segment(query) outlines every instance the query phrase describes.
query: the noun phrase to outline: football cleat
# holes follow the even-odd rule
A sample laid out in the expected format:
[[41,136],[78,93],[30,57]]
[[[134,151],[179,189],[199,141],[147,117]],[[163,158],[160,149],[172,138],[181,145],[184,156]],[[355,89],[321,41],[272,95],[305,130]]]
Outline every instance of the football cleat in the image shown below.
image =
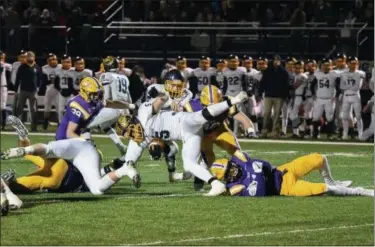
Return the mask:
[[226,192],[226,188],[225,184],[224,184],[218,180],[214,180],[211,184],[212,188],[211,189],[205,196],[217,196],[222,194]]
[[8,117],[8,121],[12,126],[15,130],[18,135],[19,136],[23,139],[25,139],[26,138],[28,134],[28,130],[27,129],[20,119],[15,116],[11,115],[9,116]]
[[141,178],[137,171],[133,162],[129,161],[125,164],[126,166],[128,171],[127,172],[128,177],[131,179],[132,179],[134,187],[136,188],[140,188],[141,186]]
[[25,149],[20,147],[21,148],[12,148],[0,154],[0,158],[3,160],[7,160],[12,158],[23,157],[25,154]]
[[4,192],[1,192],[0,194],[0,198],[1,202],[0,200],[1,206],[0,204],[1,210],[1,216],[6,216],[9,212],[9,202]]
[[1,174],[1,179],[5,180],[3,181],[7,183],[9,181],[13,180],[15,176],[15,171],[13,169],[9,169],[9,170]]

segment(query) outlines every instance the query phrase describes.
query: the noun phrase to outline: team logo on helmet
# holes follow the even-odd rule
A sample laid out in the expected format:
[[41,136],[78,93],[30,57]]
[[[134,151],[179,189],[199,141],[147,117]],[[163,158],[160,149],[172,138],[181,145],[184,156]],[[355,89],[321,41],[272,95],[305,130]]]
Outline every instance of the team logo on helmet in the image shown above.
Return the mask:
[[115,129],[118,135],[124,136],[125,138],[132,139],[134,142],[139,143],[143,141],[144,141],[144,131],[142,126],[138,119],[134,116],[126,115],[121,115],[118,119],[116,123]]

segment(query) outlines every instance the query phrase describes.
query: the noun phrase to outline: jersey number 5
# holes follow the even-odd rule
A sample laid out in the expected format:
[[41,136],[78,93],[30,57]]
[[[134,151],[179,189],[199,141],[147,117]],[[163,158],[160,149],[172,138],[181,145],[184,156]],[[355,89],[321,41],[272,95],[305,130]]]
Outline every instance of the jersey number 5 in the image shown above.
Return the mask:
[[118,77],[119,87],[119,92],[125,94],[127,93],[127,84],[125,79],[120,77]]
[[328,79],[326,80],[322,79],[320,80],[319,81],[319,88],[325,88],[323,87],[329,88],[329,80]]
[[170,138],[170,132],[166,130],[165,130],[158,132],[156,130],[155,134],[155,137],[161,139],[166,140]]

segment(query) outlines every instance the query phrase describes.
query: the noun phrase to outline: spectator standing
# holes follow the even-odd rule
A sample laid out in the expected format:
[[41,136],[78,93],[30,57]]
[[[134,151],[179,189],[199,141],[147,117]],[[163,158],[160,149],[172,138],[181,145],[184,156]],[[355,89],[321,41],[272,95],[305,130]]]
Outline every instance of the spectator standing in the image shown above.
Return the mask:
[[264,93],[265,97],[264,102],[264,119],[262,133],[263,137],[267,137],[268,128],[270,121],[272,109],[273,109],[272,126],[272,130],[271,137],[278,137],[279,133],[279,119],[282,107],[285,100],[289,94],[289,75],[287,71],[281,66],[280,57],[276,55],[273,60],[273,66],[269,66],[264,72],[260,84],[259,94],[261,95]]
[[48,49],[52,51],[56,50],[54,39],[49,38],[51,37],[55,37],[55,33],[57,36],[57,34],[56,30],[55,30],[50,27],[54,25],[54,20],[52,16],[50,11],[48,9],[44,9],[38,20],[38,31],[39,45],[41,50],[39,52],[44,51],[42,50]]
[[20,28],[21,22],[18,13],[11,7],[9,7],[5,13],[4,18],[5,37],[6,41],[6,49],[8,53],[14,53],[21,48],[21,32]]
[[42,78],[42,74],[41,69],[35,62],[35,56],[34,52],[29,51],[26,55],[26,64],[21,64],[17,72],[15,86],[15,90],[16,88],[17,92],[19,87],[18,109],[17,114],[20,119],[22,119],[23,109],[27,100],[29,100],[29,104],[31,117],[31,131],[37,131],[37,115],[36,117],[37,109],[37,104],[36,97],[38,88],[41,84]]
[[134,66],[133,70],[132,68],[132,73],[129,77],[128,75],[129,83],[129,89],[131,97],[133,103],[138,105],[139,106],[144,95],[144,93],[146,89],[145,87],[142,79],[141,76],[144,75],[144,69],[138,66]]

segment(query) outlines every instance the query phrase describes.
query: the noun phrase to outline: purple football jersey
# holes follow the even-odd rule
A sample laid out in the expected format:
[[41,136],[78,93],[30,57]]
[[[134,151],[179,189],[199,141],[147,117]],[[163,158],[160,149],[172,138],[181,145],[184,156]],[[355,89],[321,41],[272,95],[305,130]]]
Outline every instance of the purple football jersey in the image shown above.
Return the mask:
[[78,124],[78,127],[75,132],[78,135],[80,135],[82,131],[99,112],[104,106],[102,102],[90,103],[84,100],[81,96],[82,95],[78,95],[69,100],[66,106],[66,111],[62,121],[59,126],[56,133],[56,140],[60,140],[67,139],[66,133],[69,122],[72,122]]
[[236,185],[242,185],[246,187],[238,196],[246,196],[259,197],[273,195],[280,195],[283,172],[280,171],[266,161],[258,159],[252,159],[245,153],[243,153],[247,159],[247,162],[244,162],[240,159],[235,156],[234,155],[230,161],[238,165],[242,168],[242,176],[237,182],[227,183],[227,188],[229,189]]

